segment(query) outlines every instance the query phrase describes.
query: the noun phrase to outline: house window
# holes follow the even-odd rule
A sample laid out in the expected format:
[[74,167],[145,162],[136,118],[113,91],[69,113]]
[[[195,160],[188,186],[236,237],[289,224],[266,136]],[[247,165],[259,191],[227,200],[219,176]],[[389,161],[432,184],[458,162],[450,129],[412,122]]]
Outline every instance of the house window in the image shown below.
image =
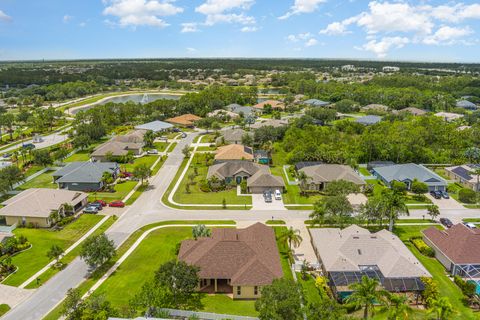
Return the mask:
[[254,295],[258,295],[258,286],[254,286]]
[[237,295],[241,295],[241,287],[239,286],[237,286]]

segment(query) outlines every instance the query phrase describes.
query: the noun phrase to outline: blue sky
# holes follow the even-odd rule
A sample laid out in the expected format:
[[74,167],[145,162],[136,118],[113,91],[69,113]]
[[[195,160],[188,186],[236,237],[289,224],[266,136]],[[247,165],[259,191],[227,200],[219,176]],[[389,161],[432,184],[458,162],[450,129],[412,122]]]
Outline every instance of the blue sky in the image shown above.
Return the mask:
[[36,0],[32,1],[0,0],[0,60],[35,59],[124,58],[185,57],[275,57],[342,58],[429,61],[480,62],[480,3],[472,1],[372,1],[350,0],[341,1],[325,0],[111,0]]

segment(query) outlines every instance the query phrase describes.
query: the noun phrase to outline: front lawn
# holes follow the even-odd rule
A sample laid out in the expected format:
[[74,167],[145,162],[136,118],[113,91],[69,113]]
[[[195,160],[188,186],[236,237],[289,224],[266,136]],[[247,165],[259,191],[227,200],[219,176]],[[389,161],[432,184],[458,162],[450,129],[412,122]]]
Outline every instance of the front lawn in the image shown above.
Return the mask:
[[[205,162],[205,154],[195,154],[192,162],[173,197],[175,202],[183,204],[222,204],[224,198],[228,207],[229,204],[251,204],[251,197],[243,196],[237,196],[237,192],[236,187],[227,190],[215,192],[204,192],[200,190],[201,183],[206,180],[208,169],[208,167]],[[196,166],[198,175],[193,180],[194,183],[190,185],[188,194],[186,190],[186,186],[189,181],[189,176],[195,174],[195,168]],[[183,171],[183,168],[178,169]]]
[[168,147],[169,143],[165,142],[155,142],[154,144],[154,148],[158,150],[160,152],[164,152],[167,147]]
[[122,171],[133,172],[134,168],[142,164],[146,164],[149,168],[153,165],[158,158],[158,155],[148,155],[143,157],[135,158],[134,163],[120,164]]
[[6,313],[10,310],[10,307],[6,304],[0,304],[0,317]]
[[48,171],[46,172],[41,174],[35,178],[25,183],[17,188],[17,189],[22,190],[26,190],[32,188],[44,188],[57,189],[57,184],[53,182],[53,177],[52,175],[54,171]]
[[102,216],[94,215],[81,215],[76,221],[69,224],[63,229],[59,231],[51,231],[47,229],[36,229],[18,228],[13,232],[17,236],[24,235],[32,245],[31,248],[12,257],[12,263],[19,268],[17,272],[8,277],[3,284],[17,286],[21,284],[50,262],[47,253],[53,244],[57,245],[65,250],[75,242],[103,218]]
[[108,202],[116,200],[121,200],[126,197],[128,193],[132,190],[138,182],[136,181],[124,181],[126,182],[114,184],[114,188],[115,192],[93,192],[89,194],[88,200],[91,202],[99,199],[104,200]]
[[78,162],[89,161],[90,159],[90,153],[92,153],[88,150],[82,150],[75,153],[69,157],[63,160],[65,162]]
[[[176,254],[175,250],[178,244],[183,240],[191,237],[191,227],[172,227],[157,230],[148,235],[142,242],[133,252],[105,282],[96,290],[95,294],[105,294],[106,299],[111,302],[113,307],[120,309],[129,305],[129,301],[140,291],[143,284],[153,278],[155,272],[161,264],[176,258]],[[255,316],[254,301],[235,301],[223,295],[219,295],[207,296],[202,294],[202,301],[203,307],[201,311],[241,315]]]

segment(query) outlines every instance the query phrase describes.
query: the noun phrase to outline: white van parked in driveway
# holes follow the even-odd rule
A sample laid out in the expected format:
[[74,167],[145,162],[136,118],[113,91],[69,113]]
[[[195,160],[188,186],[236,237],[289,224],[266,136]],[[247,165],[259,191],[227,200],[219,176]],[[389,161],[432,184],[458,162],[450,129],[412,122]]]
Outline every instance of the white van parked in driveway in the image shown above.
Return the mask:
[[276,200],[281,200],[282,198],[280,190],[276,189],[274,195]]

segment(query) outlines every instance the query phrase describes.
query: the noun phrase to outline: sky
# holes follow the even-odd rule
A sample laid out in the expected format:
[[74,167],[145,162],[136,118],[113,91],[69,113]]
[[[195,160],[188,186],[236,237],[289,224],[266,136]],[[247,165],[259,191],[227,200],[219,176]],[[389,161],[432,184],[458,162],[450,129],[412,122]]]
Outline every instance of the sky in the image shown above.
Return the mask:
[[480,1],[407,1],[397,0],[381,1],[345,0],[175,0],[0,0],[0,60],[130,58],[201,57],[245,57],[353,59],[456,62],[480,62]]

